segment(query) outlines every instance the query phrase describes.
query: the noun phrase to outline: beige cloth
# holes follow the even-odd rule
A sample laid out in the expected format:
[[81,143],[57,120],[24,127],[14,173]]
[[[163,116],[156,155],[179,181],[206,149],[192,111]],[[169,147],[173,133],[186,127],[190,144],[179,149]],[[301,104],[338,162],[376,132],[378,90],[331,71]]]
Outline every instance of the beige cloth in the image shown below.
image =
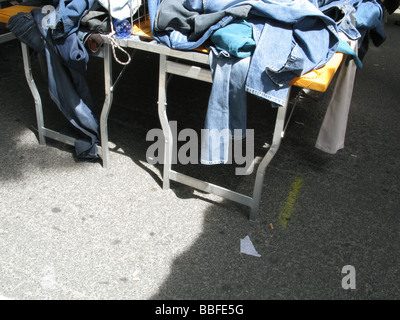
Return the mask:
[[[345,136],[347,127],[348,116],[351,102],[355,78],[357,67],[354,60],[350,60],[348,65],[343,64],[339,72],[332,97],[329,104],[321,127],[319,133],[315,147],[327,153],[334,154],[344,147]],[[356,54],[358,53],[358,46],[357,41],[353,41],[349,44]]]

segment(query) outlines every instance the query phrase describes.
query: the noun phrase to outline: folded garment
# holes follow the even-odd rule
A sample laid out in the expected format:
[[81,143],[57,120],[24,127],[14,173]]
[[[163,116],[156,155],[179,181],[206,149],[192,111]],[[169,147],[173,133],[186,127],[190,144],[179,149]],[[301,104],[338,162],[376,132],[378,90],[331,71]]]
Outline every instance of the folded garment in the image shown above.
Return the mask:
[[78,37],[77,33],[73,33],[65,38],[60,38],[55,41],[57,49],[63,61],[66,66],[75,70],[84,72],[87,68],[87,64],[89,59],[89,56],[82,42]]
[[238,19],[227,25],[217,30],[211,35],[211,40],[214,44],[218,50],[223,50],[236,57],[240,58],[244,58],[250,56],[253,52],[256,46],[256,43],[253,37],[253,31],[252,26],[243,19]]

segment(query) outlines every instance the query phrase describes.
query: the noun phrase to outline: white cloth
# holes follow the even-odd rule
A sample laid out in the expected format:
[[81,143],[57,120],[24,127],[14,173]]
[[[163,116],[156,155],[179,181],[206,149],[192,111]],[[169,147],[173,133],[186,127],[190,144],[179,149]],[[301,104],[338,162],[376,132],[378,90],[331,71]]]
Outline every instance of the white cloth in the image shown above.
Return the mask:
[[[327,153],[334,154],[344,147],[345,133],[346,133],[348,117],[352,96],[357,67],[354,60],[350,60],[348,65],[343,64],[339,72],[332,97],[329,104],[321,127],[319,133],[315,147]],[[358,49],[357,41],[351,41],[350,45],[357,55]]]
[[98,1],[104,8],[108,10],[111,16],[116,19],[121,20],[127,19],[134,15],[137,11],[142,3],[141,0],[98,0]]

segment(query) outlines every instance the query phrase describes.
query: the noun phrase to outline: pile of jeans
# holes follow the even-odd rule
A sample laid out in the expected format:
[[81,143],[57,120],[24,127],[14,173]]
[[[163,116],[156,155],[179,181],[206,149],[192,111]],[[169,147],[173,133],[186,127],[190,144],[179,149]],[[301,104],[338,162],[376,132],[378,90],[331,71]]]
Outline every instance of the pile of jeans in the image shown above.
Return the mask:
[[[274,108],[284,105],[289,91],[290,83],[293,79],[325,65],[336,51],[341,48],[350,49],[345,46],[339,46],[340,40],[339,33],[347,32],[351,39],[360,38],[371,30],[375,32],[377,43],[383,39],[382,20],[382,10],[375,0],[283,0],[279,1],[265,0],[148,0],[149,11],[153,34],[159,41],[174,49],[190,50],[204,44],[210,48],[210,65],[213,76],[213,86],[211,92],[204,126],[207,132],[215,132],[216,137],[210,137],[210,141],[214,141],[223,132],[231,132],[231,138],[240,139],[245,136],[246,122],[246,93],[252,94],[271,103]],[[202,147],[201,163],[206,164],[226,163],[227,146],[211,146],[206,139]],[[355,14],[358,24],[350,21],[350,15]],[[322,7],[330,11],[331,15],[324,13]],[[245,38],[232,40],[236,35]],[[339,11],[341,15],[333,15]],[[226,136],[221,140],[226,142]]]

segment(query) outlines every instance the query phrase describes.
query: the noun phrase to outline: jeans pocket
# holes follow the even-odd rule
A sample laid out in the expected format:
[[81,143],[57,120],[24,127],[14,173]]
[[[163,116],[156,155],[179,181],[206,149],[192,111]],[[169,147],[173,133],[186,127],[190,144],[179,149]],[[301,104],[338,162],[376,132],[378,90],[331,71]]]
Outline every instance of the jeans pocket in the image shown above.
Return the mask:
[[33,49],[39,52],[42,52],[44,46],[43,39],[38,28],[36,26],[35,22],[31,13],[19,13],[16,15],[11,17],[8,24],[7,23],[7,28],[22,42],[26,44]]
[[7,28],[17,37],[24,33],[34,22],[33,17],[31,13],[19,13],[11,17],[7,25]]

